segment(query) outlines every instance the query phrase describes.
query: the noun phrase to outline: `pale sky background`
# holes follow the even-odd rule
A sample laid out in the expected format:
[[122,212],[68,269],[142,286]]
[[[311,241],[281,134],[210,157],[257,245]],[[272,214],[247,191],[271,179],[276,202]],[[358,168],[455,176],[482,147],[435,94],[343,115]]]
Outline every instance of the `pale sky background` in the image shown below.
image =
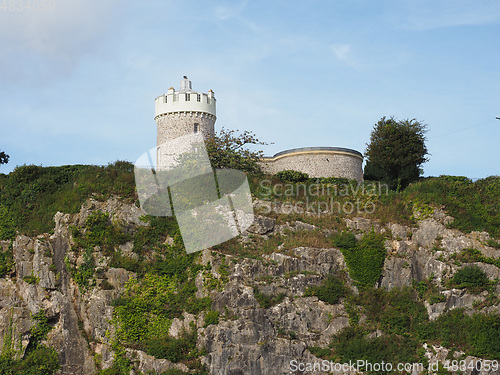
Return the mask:
[[[192,80],[194,90],[204,92],[213,89],[217,100],[217,129],[251,130],[262,140],[275,143],[264,148],[266,156],[294,147],[323,146],[348,147],[364,153],[373,126],[381,117],[414,118],[428,124],[427,144],[431,157],[424,166],[425,176],[449,174],[479,178],[499,174],[500,121],[494,118],[500,115],[500,0],[420,0],[416,1],[332,0],[203,1],[49,0],[55,10],[11,9],[0,6],[0,148],[11,156],[9,164],[0,166],[0,173],[8,173],[18,165],[107,164],[116,160],[134,160],[156,144],[156,125],[154,121],[154,98],[173,86],[177,89],[184,74]],[[16,0],[16,5],[36,5],[34,0]]]

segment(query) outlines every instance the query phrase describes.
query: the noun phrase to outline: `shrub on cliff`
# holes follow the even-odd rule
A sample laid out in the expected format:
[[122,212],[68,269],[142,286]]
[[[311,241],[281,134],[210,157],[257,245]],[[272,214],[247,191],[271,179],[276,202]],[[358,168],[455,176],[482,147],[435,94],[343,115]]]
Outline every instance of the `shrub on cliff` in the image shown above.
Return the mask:
[[333,244],[340,248],[346,262],[349,272],[350,277],[353,278],[358,286],[372,286],[377,282],[381,275],[386,255],[386,250],[384,244],[384,237],[380,234],[376,233],[372,231],[363,236],[361,240],[357,242],[354,235],[348,231],[334,236]]
[[478,293],[485,289],[489,285],[489,281],[484,271],[476,265],[466,266],[458,270],[453,276],[451,280],[453,284],[459,288],[465,288],[469,289],[473,293]]
[[281,180],[294,183],[299,182],[307,181],[309,178],[308,174],[299,171],[291,170],[285,170],[277,173],[276,176]]

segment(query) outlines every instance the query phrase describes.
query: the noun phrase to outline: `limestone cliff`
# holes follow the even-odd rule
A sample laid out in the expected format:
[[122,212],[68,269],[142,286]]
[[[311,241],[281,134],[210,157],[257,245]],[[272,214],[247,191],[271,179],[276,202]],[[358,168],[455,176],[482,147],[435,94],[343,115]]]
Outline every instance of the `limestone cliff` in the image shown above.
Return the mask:
[[[164,358],[156,358],[137,347],[124,345],[122,355],[129,360],[134,373],[175,373],[207,371],[211,374],[280,374],[301,373],[290,371],[291,360],[306,363],[322,362],[307,349],[313,347],[327,348],[333,336],[352,323],[352,313],[343,298],[336,304],[325,303],[316,296],[307,294],[308,287],[319,284],[330,275],[345,272],[345,284],[353,294],[358,292],[355,282],[348,275],[348,269],[343,254],[338,248],[286,247],[282,245],[256,258],[223,254],[214,250],[206,250],[199,254],[197,261],[202,267],[196,277],[197,298],[211,297],[211,307],[196,314],[185,312],[170,322],[169,336],[178,337],[195,325],[197,347],[200,351],[199,360],[206,370],[195,369],[180,361],[174,363]],[[114,198],[103,202],[90,199],[77,214],[56,213],[54,232],[31,238],[19,234],[13,242],[0,242],[3,251],[12,250],[14,265],[11,272],[0,280],[0,348],[6,347],[6,337],[16,338],[8,343],[17,356],[21,356],[29,345],[34,323],[32,316],[43,310],[52,328],[44,342],[58,352],[61,374],[91,374],[111,368],[117,357],[116,330],[113,301],[122,295],[130,280],[137,277],[136,272],[111,266],[110,256],[97,246],[93,255],[97,269],[94,282],[87,288],[80,288],[73,278],[69,268],[85,263],[83,255],[70,250],[75,243],[74,228],[83,228],[87,219],[93,212],[104,211],[130,231],[145,225],[140,219],[144,212],[135,206]],[[432,216],[419,220],[416,227],[407,227],[394,223],[384,225],[362,218],[346,219],[344,224],[359,237],[372,230],[385,234],[387,255],[377,287],[386,291],[433,279],[440,296],[439,303],[424,302],[430,320],[435,320],[445,312],[460,307],[468,314],[478,311],[500,314],[500,304],[486,291],[473,295],[465,289],[448,288],[444,280],[465,265],[455,261],[452,255],[474,247],[485,257],[499,259],[500,250],[487,246],[488,234],[475,232],[467,234],[446,227],[453,218],[436,209]],[[321,232],[326,238],[332,234],[329,230],[298,221],[279,224],[270,218],[258,215],[252,229],[238,240],[243,243],[285,232],[287,236],[301,236],[310,231]],[[421,348],[429,360],[445,360],[450,349],[429,342]],[[492,264],[476,262],[492,282],[500,277],[500,269]],[[133,243],[129,241],[117,246],[116,250],[133,258]],[[466,369],[465,374],[500,374],[500,371]],[[209,310],[218,312],[218,319],[212,325],[206,318]],[[259,300],[263,295],[276,298],[265,308]],[[470,356],[463,356],[468,363],[475,359]],[[500,287],[497,283],[495,292],[500,294]],[[146,252],[145,258],[156,256]],[[361,313],[360,322],[367,318]]]

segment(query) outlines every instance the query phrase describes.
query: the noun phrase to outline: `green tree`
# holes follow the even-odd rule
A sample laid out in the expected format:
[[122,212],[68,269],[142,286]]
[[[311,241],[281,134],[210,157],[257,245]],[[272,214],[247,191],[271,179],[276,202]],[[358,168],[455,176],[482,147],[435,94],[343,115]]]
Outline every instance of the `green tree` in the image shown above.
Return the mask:
[[405,188],[411,182],[416,181],[423,172],[421,168],[422,164],[429,160],[425,157],[428,153],[425,142],[426,125],[420,122],[415,119],[397,120],[393,117],[389,118],[383,117],[374,127],[371,133],[370,141],[367,145],[365,156],[367,160],[364,171],[365,179],[382,181],[388,184],[391,189],[399,190]]
[[213,168],[222,169],[229,168],[247,172],[260,172],[260,167],[257,163],[263,155],[263,151],[253,151],[249,149],[248,145],[268,145],[258,139],[253,133],[248,131],[238,134],[233,130],[227,130],[223,128],[217,134],[209,135],[206,140],[206,146],[210,161]]
[[4,164],[8,163],[9,157],[10,156],[5,153],[6,152],[0,151],[0,165],[3,164]]

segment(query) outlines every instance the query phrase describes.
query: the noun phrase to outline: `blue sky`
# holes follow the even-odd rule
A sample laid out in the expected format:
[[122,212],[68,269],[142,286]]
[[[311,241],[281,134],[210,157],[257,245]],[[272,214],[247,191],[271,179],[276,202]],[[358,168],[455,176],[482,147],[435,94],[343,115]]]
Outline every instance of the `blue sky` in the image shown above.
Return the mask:
[[[17,165],[107,164],[116,160],[134,161],[144,152],[155,145],[154,98],[166,92],[170,86],[178,87],[183,75],[190,77],[195,91],[214,90],[217,101],[217,128],[252,130],[261,140],[275,143],[264,147],[266,156],[293,147],[324,146],[348,147],[364,152],[373,126],[381,117],[414,118],[428,124],[427,143],[431,160],[424,165],[425,175],[454,174],[477,178],[500,174],[498,161],[500,130],[500,79],[500,2],[496,0],[466,1],[459,0],[379,1],[368,0],[248,1],[204,1],[50,0],[54,11],[0,9],[0,148],[11,156],[9,164],[0,166],[0,173],[8,173]],[[22,0],[24,5],[35,5],[33,0]]]

